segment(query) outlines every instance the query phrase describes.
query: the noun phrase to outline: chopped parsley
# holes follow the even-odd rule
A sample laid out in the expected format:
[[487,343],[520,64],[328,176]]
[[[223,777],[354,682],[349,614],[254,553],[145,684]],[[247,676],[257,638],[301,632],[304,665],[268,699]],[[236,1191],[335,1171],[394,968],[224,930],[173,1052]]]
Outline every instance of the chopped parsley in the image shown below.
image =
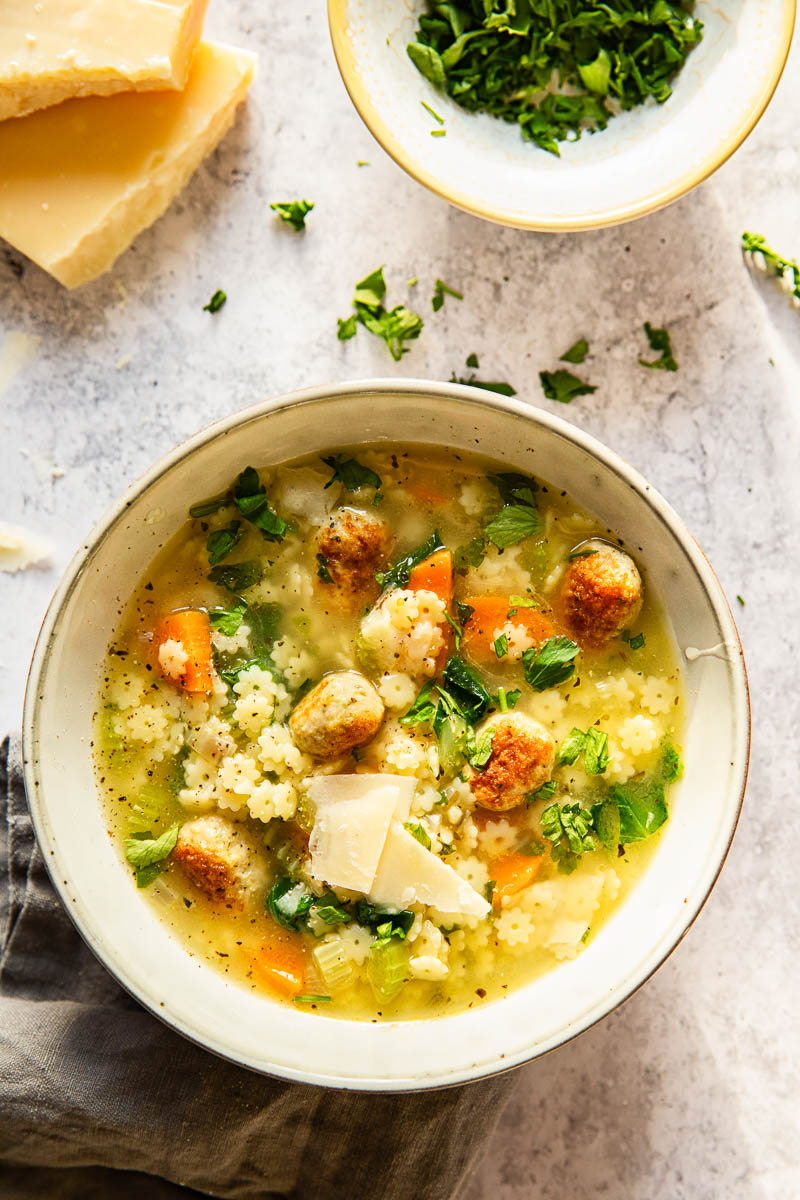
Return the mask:
[[[574,0],[538,0],[505,4],[505,0],[452,0],[444,5],[429,0],[418,22],[415,38],[407,47],[408,57],[424,77],[469,112],[485,112],[519,126],[523,138],[558,156],[559,142],[604,128],[617,111],[631,109],[651,97],[661,104],[671,95],[671,82],[702,35],[703,26],[693,15],[693,4],[679,0],[609,0],[602,4],[576,4]],[[553,92],[549,86],[554,76],[565,90]]]
[[208,563],[212,567],[223,561],[241,539],[242,535],[240,528],[241,522],[235,519],[228,527],[211,532],[207,540]]
[[515,707],[522,694],[519,689],[513,689],[509,691],[500,686],[494,701],[500,712],[506,712],[510,708]]
[[492,699],[477,673],[455,653],[448,660],[439,682],[430,681],[425,684],[411,708],[399,719],[402,725],[430,724],[438,738],[440,767],[445,773],[456,774],[465,760],[478,770],[485,765],[491,755],[493,730],[488,728],[477,738],[473,728],[492,704]]
[[444,304],[445,296],[448,295],[459,300],[463,300],[463,294],[453,289],[443,282],[441,279],[437,278],[435,282],[434,293],[432,299],[432,307],[435,312],[440,310]]
[[172,852],[176,844],[180,826],[177,822],[156,838],[151,831],[135,833],[124,839],[124,844],[126,859],[134,868],[137,888],[144,888],[153,882],[161,872],[163,862]]
[[219,311],[225,304],[227,300],[227,295],[222,289],[217,289],[213,294],[207,304],[203,306],[203,310],[213,314]]
[[330,572],[327,557],[321,552],[316,554],[317,568],[317,577],[324,583],[329,584],[333,584],[334,580]]
[[427,850],[431,850],[431,840],[429,835],[422,824],[415,822],[406,822],[404,828]]
[[381,477],[375,472],[352,458],[344,459],[342,455],[321,458],[323,462],[330,467],[333,473],[325,488],[331,487],[334,482],[341,482],[347,491],[356,491],[364,487],[373,487],[377,489],[382,486]]
[[265,487],[261,485],[257,471],[252,467],[247,467],[237,478],[233,491],[233,499],[243,516],[260,531],[264,539],[271,542],[281,542],[290,528],[288,523],[277,515],[268,504]]
[[477,354],[473,352],[467,356],[465,363],[466,366],[473,369],[479,369],[479,362]]
[[523,652],[522,660],[526,680],[535,691],[543,691],[561,684],[573,675],[575,668],[574,660],[580,652],[579,646],[562,634],[549,638],[537,651],[533,646]]
[[502,381],[488,381],[480,380],[473,375],[468,378],[462,377],[458,377],[452,372],[450,382],[473,387],[509,397],[516,395],[516,391],[510,383]]
[[226,637],[233,637],[237,632],[247,611],[247,606],[244,601],[240,601],[235,606],[229,609],[221,609],[209,611],[209,619],[211,628]]
[[758,266],[763,266],[764,270],[780,279],[781,284],[788,293],[797,300],[800,300],[800,267],[794,259],[786,260],[768,246],[763,235],[745,232],[741,236],[742,252],[753,256],[753,262]]
[[486,539],[481,535],[476,535],[470,542],[456,549],[454,553],[454,571],[459,574],[465,574],[470,566],[477,567],[484,561],[486,550]]
[[583,854],[596,850],[593,832],[593,818],[591,810],[581,808],[579,804],[561,806],[554,804],[545,809],[541,816],[543,836],[552,843],[550,853],[552,860],[556,863],[560,873],[569,874],[575,870]]
[[556,781],[550,780],[541,785],[538,789],[527,794],[525,798],[529,804],[550,799],[557,792],[558,785]]
[[569,371],[561,368],[553,372],[543,371],[539,373],[540,380],[545,396],[549,399],[562,403],[569,403],[578,396],[595,393],[597,387],[586,383]]
[[485,536],[499,549],[505,549],[540,531],[541,527],[541,519],[537,510],[529,506],[513,505],[505,505],[500,511],[484,528]]
[[608,734],[592,726],[584,732],[575,727],[560,745],[556,758],[556,765],[573,765],[583,753],[584,769],[588,775],[598,775],[604,773],[610,761],[608,746]]
[[401,304],[388,311],[383,304],[386,292],[386,286],[383,274],[383,267],[379,267],[356,285],[353,300],[355,314],[345,319],[338,319],[337,336],[340,340],[347,340],[355,335],[358,323],[362,325],[372,334],[384,340],[394,360],[399,361],[408,350],[406,342],[418,338],[423,327],[422,318]]
[[645,644],[645,635],[641,632],[632,636],[630,629],[624,629],[621,634],[621,640],[629,645],[630,649],[635,651],[642,648]]
[[582,338],[577,341],[560,357],[560,361],[576,364],[583,363],[589,350],[589,346],[586,338]]
[[746,603],[744,599],[741,595],[737,594],[736,599],[741,607],[745,607]]
[[436,121],[440,125],[444,125],[444,119],[429,105],[422,99],[421,105]]
[[673,372],[678,370],[678,364],[673,355],[670,336],[667,330],[652,327],[649,322],[645,322],[644,328],[651,350],[661,353],[657,360],[649,361],[639,359],[639,365],[651,369],[659,369]]
[[497,658],[500,659],[508,655],[509,647],[507,634],[501,633],[493,642],[495,653]]
[[298,232],[305,230],[305,220],[308,213],[314,208],[314,204],[304,199],[287,202],[271,203],[270,207],[283,221],[289,224]]

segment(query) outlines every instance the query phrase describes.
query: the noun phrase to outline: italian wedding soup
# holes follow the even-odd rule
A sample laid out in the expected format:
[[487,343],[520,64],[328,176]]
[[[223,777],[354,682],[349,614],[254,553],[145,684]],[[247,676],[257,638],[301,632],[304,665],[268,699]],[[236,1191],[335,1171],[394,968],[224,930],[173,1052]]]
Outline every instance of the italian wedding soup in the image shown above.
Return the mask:
[[627,547],[560,489],[476,456],[441,450],[357,447],[264,470],[245,464],[224,495],[198,498],[180,531],[146,570],[109,648],[97,714],[95,753],[110,826],[135,883],[189,952],[212,963],[234,982],[312,1013],[373,1020],[433,1016],[486,1003],[581,952],[642,872],[668,814],[670,785],[681,773],[682,687],[667,623]]

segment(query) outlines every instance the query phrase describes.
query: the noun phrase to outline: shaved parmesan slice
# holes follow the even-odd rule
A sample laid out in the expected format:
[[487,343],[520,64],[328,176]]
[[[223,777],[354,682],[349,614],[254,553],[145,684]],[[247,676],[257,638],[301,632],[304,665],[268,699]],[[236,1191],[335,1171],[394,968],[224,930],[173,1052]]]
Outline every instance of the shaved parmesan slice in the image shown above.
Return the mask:
[[400,821],[407,821],[416,785],[416,779],[385,773],[318,776],[311,779],[308,785],[308,793],[318,809],[324,805],[364,797],[380,788],[392,788],[396,796],[396,802],[393,816]]
[[395,820],[390,826],[369,897],[373,903],[404,909],[416,902],[435,908],[441,912],[481,917],[487,915],[490,905],[475,890],[448,865],[423,846]]
[[[397,801],[396,790],[390,787],[378,787],[374,785],[365,795],[318,805],[315,822],[309,841],[312,877],[333,886],[368,893],[371,888]],[[337,777],[322,777],[320,781],[332,779]]]

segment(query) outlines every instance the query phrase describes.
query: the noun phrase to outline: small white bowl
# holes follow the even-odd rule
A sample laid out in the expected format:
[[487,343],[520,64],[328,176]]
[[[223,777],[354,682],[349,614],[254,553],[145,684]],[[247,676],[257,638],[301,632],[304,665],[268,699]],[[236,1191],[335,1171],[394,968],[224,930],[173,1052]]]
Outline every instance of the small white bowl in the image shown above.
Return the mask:
[[[685,934],[715,882],[735,829],[746,780],[749,745],[749,703],[741,646],[726,599],[702,552],[677,516],[635,471],[585,433],[536,408],[457,385],[391,380],[313,388],[253,406],[216,423],[160,460],[112,506],[74,558],[55,594],[36,645],[26,695],[23,730],[26,787],[37,835],[54,885],[86,942],[122,985],[151,1011],[187,1037],[234,1062],[284,1078],[353,1089],[401,1091],[459,1083],[515,1066],[561,1044],[609,1013],[647,979]],[[294,1010],[232,982],[186,950],[144,901],[108,837],[91,758],[92,719],[106,650],[122,609],[153,557],[180,527],[197,495],[218,494],[247,462],[265,466],[353,441],[354,430],[360,442],[396,441],[449,446],[486,453],[562,487],[622,537],[644,566],[650,586],[664,602],[678,647],[706,652],[685,662],[688,714],[684,778],[673,793],[670,816],[649,868],[636,888],[576,959],[481,1009],[433,1019],[380,1023],[335,1020]]]
[[[328,0],[329,23],[337,63],[354,105],[378,142],[414,179],[459,208],[501,224],[542,231],[577,231],[620,223],[654,211],[685,194],[717,169],[737,148],[759,120],[778,83],[789,52],[797,0],[734,0],[724,5],[698,0],[694,14],[705,24],[704,40],[692,51],[666,104],[649,103],[612,119],[605,131],[560,144],[560,159],[522,140],[519,127],[484,114],[470,114],[424,79],[407,57],[406,46],[414,37],[417,17],[424,8],[421,0]],[[431,137],[431,130],[439,128],[420,102],[424,101],[444,118],[445,137]]]

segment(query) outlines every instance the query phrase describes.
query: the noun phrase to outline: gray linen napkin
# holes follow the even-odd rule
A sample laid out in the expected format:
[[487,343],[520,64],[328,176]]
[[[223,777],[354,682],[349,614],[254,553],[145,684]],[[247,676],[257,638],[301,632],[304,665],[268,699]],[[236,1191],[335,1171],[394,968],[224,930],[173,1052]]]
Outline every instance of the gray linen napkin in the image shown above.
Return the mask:
[[9,1200],[49,1199],[188,1200],[199,1194],[241,1200],[286,1196],[296,1200],[369,1200],[448,1200],[457,1194],[480,1158],[513,1087],[514,1074],[444,1091],[398,1096],[335,1092],[266,1078],[227,1063],[193,1045],[156,1020],[120,988],[83,943],[51,888],[35,838],[24,796],[18,747],[7,739],[0,747],[0,1196]]

